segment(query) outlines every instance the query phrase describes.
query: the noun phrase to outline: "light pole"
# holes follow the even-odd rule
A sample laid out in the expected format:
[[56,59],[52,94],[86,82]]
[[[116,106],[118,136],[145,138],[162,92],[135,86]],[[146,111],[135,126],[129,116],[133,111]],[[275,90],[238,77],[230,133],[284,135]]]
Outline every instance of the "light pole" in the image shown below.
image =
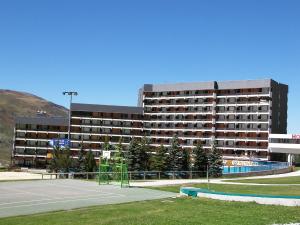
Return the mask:
[[68,125],[68,142],[70,142],[70,134],[71,118],[71,107],[73,94],[75,96],[79,95],[78,94],[78,93],[74,91],[65,91],[64,90],[63,95],[69,95],[70,97],[69,113],[69,117],[68,120],[69,118]]

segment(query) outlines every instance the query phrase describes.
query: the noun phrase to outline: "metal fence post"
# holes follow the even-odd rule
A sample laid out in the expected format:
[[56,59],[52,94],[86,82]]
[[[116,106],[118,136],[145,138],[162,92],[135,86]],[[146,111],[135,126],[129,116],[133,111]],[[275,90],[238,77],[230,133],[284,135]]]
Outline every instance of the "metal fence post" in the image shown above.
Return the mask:
[[173,170],[173,179],[175,179],[175,172]]
[[160,172],[158,172],[158,178],[160,181]]
[[146,180],[146,172],[144,170],[144,180]]

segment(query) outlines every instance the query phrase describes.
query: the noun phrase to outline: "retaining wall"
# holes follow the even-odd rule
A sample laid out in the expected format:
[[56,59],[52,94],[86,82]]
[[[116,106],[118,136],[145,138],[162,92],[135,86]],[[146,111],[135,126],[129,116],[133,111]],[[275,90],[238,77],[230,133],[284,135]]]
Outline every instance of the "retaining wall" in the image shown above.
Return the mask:
[[207,189],[197,188],[193,188],[185,187],[180,189],[180,195],[185,196],[201,197],[213,199],[229,201],[250,202],[255,202],[259,204],[272,205],[293,206],[300,206],[300,196],[280,196],[268,195],[246,194],[231,193],[219,192],[215,192]]

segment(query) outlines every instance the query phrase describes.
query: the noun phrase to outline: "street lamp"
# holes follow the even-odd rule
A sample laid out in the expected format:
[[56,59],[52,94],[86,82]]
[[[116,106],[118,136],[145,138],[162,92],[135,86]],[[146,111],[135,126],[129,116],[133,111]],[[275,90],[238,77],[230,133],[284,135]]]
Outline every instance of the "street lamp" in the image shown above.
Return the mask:
[[78,93],[74,91],[65,91],[64,90],[63,95],[69,95],[70,97],[69,113],[69,117],[68,120],[69,118],[68,129],[68,140],[70,143],[70,134],[71,118],[71,107],[73,94],[75,96],[79,95],[78,94]]

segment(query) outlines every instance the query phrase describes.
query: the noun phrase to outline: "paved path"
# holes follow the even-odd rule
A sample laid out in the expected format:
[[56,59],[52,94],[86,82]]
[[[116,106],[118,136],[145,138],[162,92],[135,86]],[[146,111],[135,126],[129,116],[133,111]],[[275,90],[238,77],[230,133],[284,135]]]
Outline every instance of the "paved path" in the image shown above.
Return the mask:
[[300,176],[300,170],[298,171],[288,173],[278,174],[271,175],[259,176],[246,177],[234,178],[226,178],[223,180],[233,180],[250,179],[254,179],[271,178],[278,178],[287,177]]
[[44,212],[62,210],[66,210],[96,205],[100,205],[120,203],[138,201],[156,199],[161,199],[171,197],[175,197],[178,193],[173,193],[155,190],[140,188],[121,188],[120,186],[108,185],[103,185],[99,186],[96,182],[77,180],[49,180],[29,181],[7,182],[0,182],[0,217],[23,215]]
[[[41,174],[26,172],[0,172],[0,181],[4,181],[21,180],[37,180],[42,179],[42,175]],[[50,179],[50,175],[45,175],[44,174],[43,179]],[[54,179],[54,176],[53,177]]]
[[[273,185],[283,186],[300,185],[298,184],[260,184],[246,183],[230,182],[231,179],[232,180],[254,179],[269,178],[278,178],[287,177],[300,176],[300,171],[297,171],[289,173],[272,175],[262,176],[246,177],[234,178],[214,179],[210,179],[209,182],[212,183],[220,183],[224,184],[224,183],[228,184],[241,185],[270,185],[275,186]],[[131,186],[142,187],[158,186],[175,185],[180,185],[194,183],[207,183],[207,179],[177,179],[173,180],[155,180],[140,182],[131,182]],[[225,182],[224,180],[229,180],[229,181]]]

